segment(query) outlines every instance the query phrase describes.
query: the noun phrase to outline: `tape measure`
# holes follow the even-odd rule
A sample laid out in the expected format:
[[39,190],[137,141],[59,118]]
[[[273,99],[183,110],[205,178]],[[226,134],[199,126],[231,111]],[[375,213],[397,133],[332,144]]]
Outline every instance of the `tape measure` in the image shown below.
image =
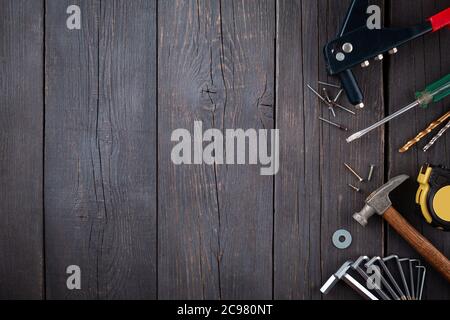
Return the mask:
[[450,231],[450,170],[440,167],[425,164],[421,169],[417,179],[419,186],[416,196],[416,203],[420,205],[423,216],[429,224],[441,230]]

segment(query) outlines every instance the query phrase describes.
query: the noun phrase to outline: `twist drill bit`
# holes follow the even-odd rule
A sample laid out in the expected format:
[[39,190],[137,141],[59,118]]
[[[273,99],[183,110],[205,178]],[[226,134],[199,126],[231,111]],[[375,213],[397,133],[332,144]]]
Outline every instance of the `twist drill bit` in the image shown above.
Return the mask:
[[414,145],[419,142],[422,138],[429,134],[429,133],[440,125],[446,120],[450,117],[450,111],[435,121],[429,124],[429,125],[426,129],[422,131],[414,138],[409,141],[401,148],[399,150],[400,153],[403,153],[407,151]]
[[427,152],[429,148],[431,148],[435,143],[450,127],[450,120],[445,127],[440,130],[438,134],[434,137],[432,139],[423,149],[424,152]]

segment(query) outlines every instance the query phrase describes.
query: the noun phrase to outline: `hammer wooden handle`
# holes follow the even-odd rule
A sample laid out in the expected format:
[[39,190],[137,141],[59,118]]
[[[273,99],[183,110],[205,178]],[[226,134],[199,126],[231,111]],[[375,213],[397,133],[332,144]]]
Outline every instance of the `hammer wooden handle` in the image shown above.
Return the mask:
[[395,231],[411,245],[425,260],[445,277],[448,282],[450,282],[450,263],[446,256],[445,256],[412,226],[405,220],[401,214],[396,211],[392,206],[383,214],[383,217]]

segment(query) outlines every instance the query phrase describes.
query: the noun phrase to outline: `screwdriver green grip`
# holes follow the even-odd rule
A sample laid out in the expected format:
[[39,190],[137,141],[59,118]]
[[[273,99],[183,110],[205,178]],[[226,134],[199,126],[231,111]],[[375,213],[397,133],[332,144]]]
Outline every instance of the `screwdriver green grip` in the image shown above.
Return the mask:
[[450,74],[448,74],[436,82],[429,85],[422,91],[416,92],[416,97],[420,103],[421,107],[426,108],[430,103],[437,102],[441,100],[450,94]]

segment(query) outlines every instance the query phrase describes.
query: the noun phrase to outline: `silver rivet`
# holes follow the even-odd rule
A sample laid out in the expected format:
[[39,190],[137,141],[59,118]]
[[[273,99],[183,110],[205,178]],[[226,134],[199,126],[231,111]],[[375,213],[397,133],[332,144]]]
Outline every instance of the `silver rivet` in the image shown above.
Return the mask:
[[342,50],[346,53],[351,53],[353,50],[353,46],[352,44],[347,42],[348,43],[344,43],[342,47]]
[[370,64],[371,63],[367,60],[361,63],[361,67],[364,68],[368,67]]
[[336,60],[339,61],[343,61],[345,59],[345,55],[341,52],[338,52],[336,55]]
[[391,55],[395,54],[399,51],[398,50],[397,48],[393,48],[391,49],[387,52]]
[[363,104],[365,103],[360,102],[362,103],[360,103],[356,105],[355,106],[356,109],[363,109],[365,105]]
[[383,60],[384,57],[383,54],[380,54],[376,56],[375,59],[376,61],[380,61]]

